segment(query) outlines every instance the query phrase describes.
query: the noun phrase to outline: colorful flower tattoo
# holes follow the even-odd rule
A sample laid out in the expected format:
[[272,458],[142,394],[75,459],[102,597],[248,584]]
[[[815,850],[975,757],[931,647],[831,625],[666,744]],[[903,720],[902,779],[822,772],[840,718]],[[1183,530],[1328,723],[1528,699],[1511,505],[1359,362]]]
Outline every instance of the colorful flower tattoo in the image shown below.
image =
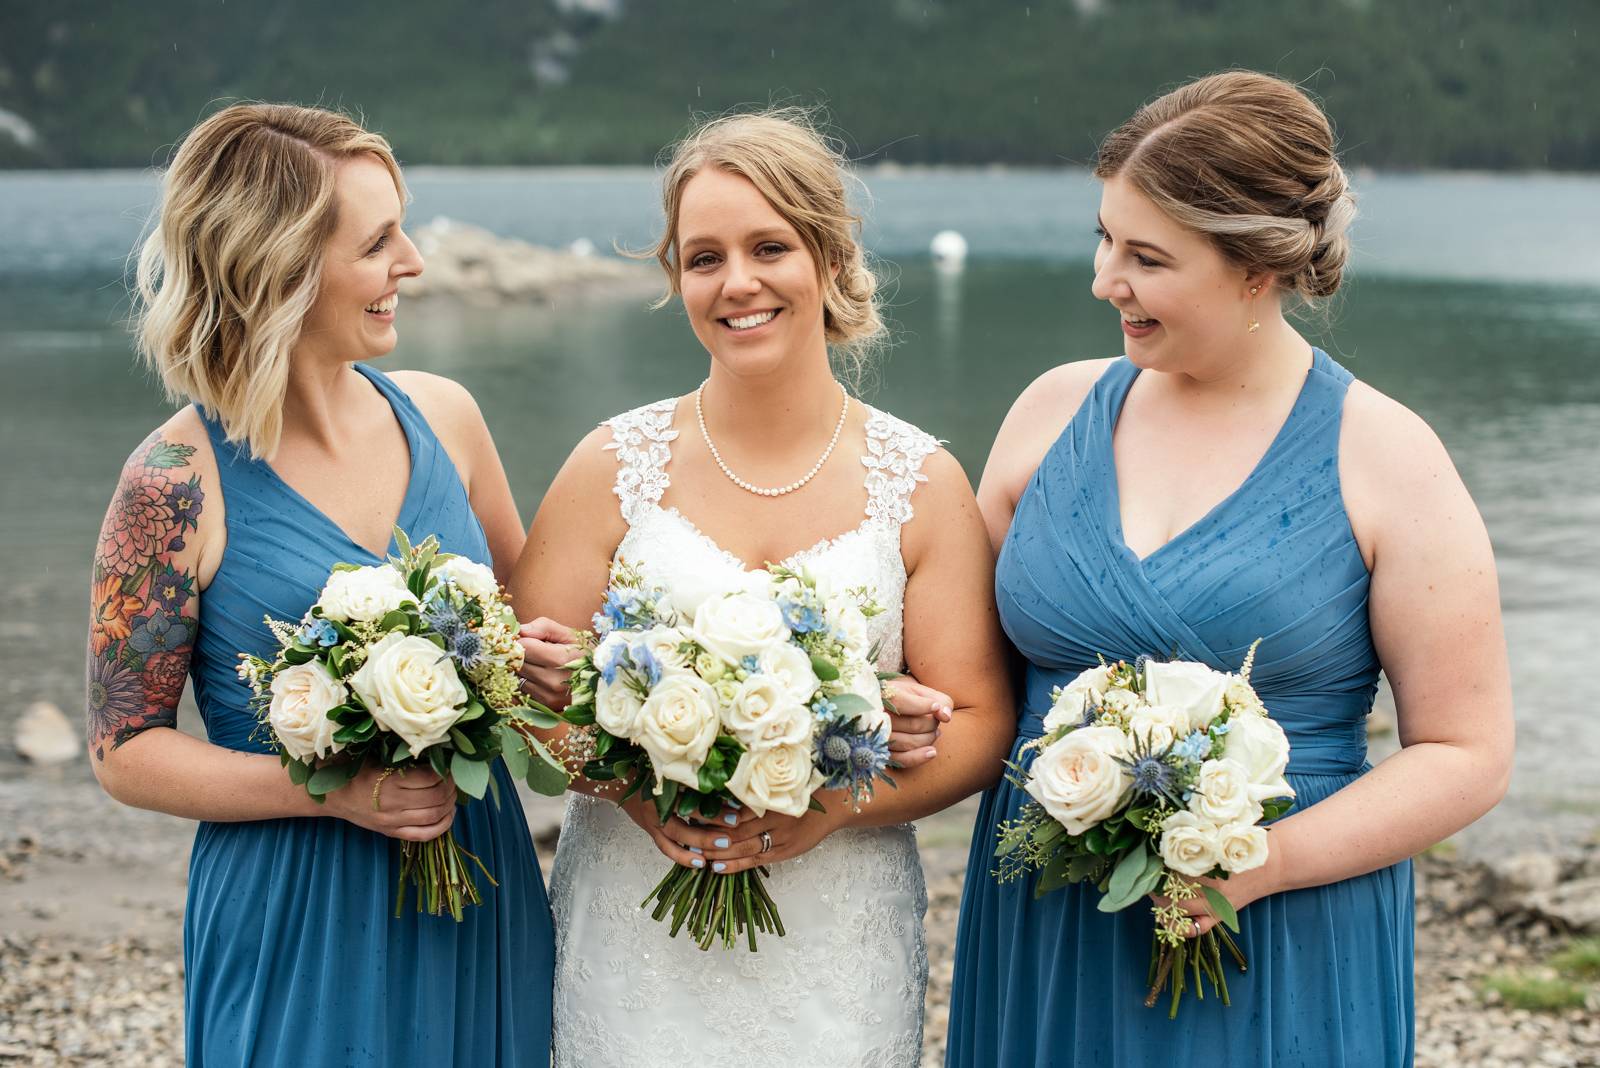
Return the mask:
[[98,759],[139,732],[157,726],[176,726],[176,711],[186,677],[196,629],[195,577],[175,561],[186,534],[196,528],[205,498],[198,475],[186,470],[194,447],[164,441],[158,432],[145,441],[127,462],[100,534],[94,567],[87,673],[87,729],[89,744]]

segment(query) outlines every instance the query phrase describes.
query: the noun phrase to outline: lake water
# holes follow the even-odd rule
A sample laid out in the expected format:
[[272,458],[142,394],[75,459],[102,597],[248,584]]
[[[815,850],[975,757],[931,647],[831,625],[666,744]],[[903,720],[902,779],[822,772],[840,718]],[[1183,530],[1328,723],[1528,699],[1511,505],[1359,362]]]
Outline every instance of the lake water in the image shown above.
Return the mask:
[[[1515,680],[1520,745],[1511,797],[1475,834],[1570,840],[1593,833],[1600,814],[1600,717],[1581,669],[1600,642],[1600,258],[1600,178],[1544,176],[1357,176],[1362,208],[1352,282],[1328,324],[1308,331],[1359,377],[1417,410],[1440,433],[1483,511],[1497,551]],[[74,715],[81,704],[86,572],[96,531],[122,460],[167,411],[151,381],[132,365],[121,270],[154,198],[149,174],[0,174],[0,456],[5,457],[3,534],[12,576],[0,625],[0,725],[33,699],[50,699]],[[889,275],[896,344],[868,398],[941,436],[976,480],[995,429],[1019,390],[1053,363],[1120,352],[1116,317],[1089,295],[1096,186],[1080,171],[970,171],[869,173],[868,240]],[[605,415],[694,386],[707,361],[676,310],[647,311],[642,300],[595,300],[555,307],[480,308],[434,301],[409,303],[391,366],[430,369],[460,380],[478,397],[505,459],[525,521],[571,444]],[[648,170],[481,171],[420,168],[410,172],[416,223],[442,214],[543,243],[647,244],[659,215]],[[955,278],[936,275],[923,252],[932,233],[949,226],[963,232],[973,248],[967,271]],[[0,776],[24,773],[4,748]]]

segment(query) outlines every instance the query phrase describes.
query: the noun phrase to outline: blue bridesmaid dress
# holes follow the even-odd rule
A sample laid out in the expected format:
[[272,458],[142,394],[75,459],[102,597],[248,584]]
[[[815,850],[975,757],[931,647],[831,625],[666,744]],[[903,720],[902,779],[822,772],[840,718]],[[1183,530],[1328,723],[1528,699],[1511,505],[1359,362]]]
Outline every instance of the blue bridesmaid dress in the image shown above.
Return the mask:
[[[1367,621],[1369,577],[1342,505],[1337,444],[1349,373],[1318,349],[1297,401],[1273,443],[1244,483],[1195,524],[1141,561],[1125,545],[1121,524],[1111,433],[1138,370],[1125,358],[1111,364],[1042,461],[1019,503],[997,565],[997,597],[1004,628],[1027,661],[1017,746],[1041,735],[1052,689],[1098,661],[1158,654],[1204,662],[1219,670],[1238,670],[1251,642],[1261,638],[1251,682],[1292,741],[1288,778],[1302,807],[1320,802],[1367,771],[1365,727],[1380,670]],[[975,829],[959,922],[946,1064],[951,1068],[1046,1066],[1110,1068],[1196,1064],[1370,1068],[1411,1064],[1413,1049],[1413,883],[1409,861],[1339,883],[1269,896],[1240,911],[1246,974],[1223,955],[1233,1005],[1187,993],[1176,1021],[1168,1018],[1167,1001],[1144,1008],[1153,921],[1145,906],[1102,914],[1096,889],[1075,884],[1035,900],[1032,878],[1001,885],[992,877],[998,823],[1015,818],[1028,796],[1004,780],[984,796]]]
[[[400,919],[393,918],[398,859],[394,840],[333,817],[200,823],[193,846],[184,929],[187,1058],[193,1068],[350,1068],[354,1066],[548,1066],[554,934],[543,882],[512,778],[497,761],[500,807],[485,799],[459,807],[453,829],[462,846],[480,857],[499,883],[498,890],[478,875],[484,904],[467,908],[465,922],[414,912],[414,890]],[[262,617],[298,620],[315,600],[334,562],[379,563],[262,462],[226,441],[219,425],[207,418],[225,502],[227,543],[222,563],[203,596],[192,670],[196,697],[211,743],[244,752],[267,752],[247,703],[249,692],[235,673],[240,651],[271,657],[276,647]],[[390,403],[410,445],[411,476],[397,523],[416,539],[435,533],[447,551],[490,564],[489,548],[454,466],[418,409],[385,375],[356,365]]]

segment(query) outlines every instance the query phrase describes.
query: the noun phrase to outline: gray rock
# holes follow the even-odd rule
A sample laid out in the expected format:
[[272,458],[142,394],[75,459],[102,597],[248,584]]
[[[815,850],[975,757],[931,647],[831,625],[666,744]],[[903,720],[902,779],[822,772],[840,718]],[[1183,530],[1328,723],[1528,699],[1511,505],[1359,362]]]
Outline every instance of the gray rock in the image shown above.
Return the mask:
[[1488,864],[1492,891],[1498,896],[1517,898],[1532,892],[1549,890],[1561,882],[1562,864],[1560,858],[1548,852],[1526,852],[1492,861]]
[[1552,888],[1527,894],[1523,900],[1524,907],[1537,916],[1561,928],[1581,932],[1600,933],[1600,876],[1566,882]]
[[30,704],[17,721],[15,729],[15,747],[24,758],[33,763],[46,766],[66,763],[76,758],[81,751],[82,745],[77,730],[57,706],[45,701]]

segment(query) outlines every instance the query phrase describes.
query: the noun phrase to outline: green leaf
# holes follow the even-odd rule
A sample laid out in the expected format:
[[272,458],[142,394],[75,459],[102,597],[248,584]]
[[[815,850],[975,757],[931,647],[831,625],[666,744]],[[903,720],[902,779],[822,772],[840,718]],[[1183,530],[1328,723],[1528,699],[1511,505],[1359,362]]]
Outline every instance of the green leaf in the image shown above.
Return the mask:
[[298,786],[305,786],[311,776],[313,769],[306,763],[290,758],[286,765],[291,782]]
[[661,790],[653,796],[653,802],[656,808],[659,822],[665,824],[673,811],[680,787],[675,781],[667,781],[661,784]]
[[1039,897],[1054,891],[1066,885],[1071,881],[1069,877],[1069,862],[1067,856],[1062,853],[1053,854],[1041,870],[1035,889],[1035,896]]
[[409,613],[403,609],[395,609],[385,614],[379,622],[379,630],[383,632],[408,628],[411,617]]
[[507,710],[507,714],[515,715],[518,719],[535,727],[543,729],[555,728],[563,722],[562,716],[545,706],[537,703],[527,705]]
[[392,765],[397,765],[403,761],[411,759],[413,755],[410,749],[409,744],[402,739],[397,739],[395,746],[390,755],[389,762]]
[[449,732],[449,736],[454,743],[457,750],[469,756],[476,756],[478,752],[477,748],[463,732],[453,726]]
[[430,765],[441,778],[449,778],[450,774],[448,756],[445,750],[440,745],[435,745],[429,748],[427,758]]
[[1203,884],[1201,886],[1213,913],[1227,928],[1236,933],[1240,932],[1239,922],[1237,912],[1231,903],[1220,891],[1211,886]]
[[500,808],[500,790],[496,778],[491,774],[488,779],[489,795],[496,809]]
[[676,813],[679,818],[686,821],[695,814],[699,807],[699,796],[693,791],[686,790],[681,793],[676,806]]
[[351,760],[321,766],[310,774],[306,787],[309,793],[315,796],[322,796],[346,785],[358,773],[360,765]]
[[616,741],[615,737],[607,732],[602,731],[597,734],[595,738],[595,758],[602,758],[606,756],[613,747]]
[[509,772],[513,778],[522,779],[527,776],[529,769],[529,753],[521,736],[512,731],[502,730],[502,756]]
[[1098,881],[1106,859],[1091,855],[1081,854],[1071,858],[1068,868],[1068,879],[1072,882],[1080,882],[1090,879]]
[[311,661],[316,658],[316,652],[297,646],[292,646],[285,649],[282,654],[284,661],[291,666],[297,666]]
[[1106,893],[1096,905],[1101,912],[1115,912],[1125,908],[1143,898],[1153,886],[1161,871],[1161,861],[1142,847],[1125,855],[1113,870]]
[[450,777],[461,792],[477,799],[482,799],[488,787],[489,773],[489,765],[483,761],[471,759],[459,752],[452,759],[450,765]]
[[825,806],[813,795],[808,804],[808,811],[826,812]]
[[826,682],[838,680],[840,676],[839,669],[833,664],[820,656],[812,655],[811,660],[812,668],[819,680]]
[[847,721],[872,711],[872,705],[866,698],[854,693],[844,693],[828,699],[835,705],[837,717],[842,721]]
[[396,524],[393,531],[394,539],[398,550],[401,556],[409,556],[413,551],[412,545],[405,532]]
[[1152,855],[1142,847],[1125,853],[1115,866],[1111,874],[1108,892],[1112,897],[1121,898],[1126,896],[1140,876],[1142,876]]
[[528,752],[528,769],[523,778],[531,789],[544,796],[559,796],[566,791],[570,780],[566,767],[553,756],[540,740],[531,737],[527,740]]

